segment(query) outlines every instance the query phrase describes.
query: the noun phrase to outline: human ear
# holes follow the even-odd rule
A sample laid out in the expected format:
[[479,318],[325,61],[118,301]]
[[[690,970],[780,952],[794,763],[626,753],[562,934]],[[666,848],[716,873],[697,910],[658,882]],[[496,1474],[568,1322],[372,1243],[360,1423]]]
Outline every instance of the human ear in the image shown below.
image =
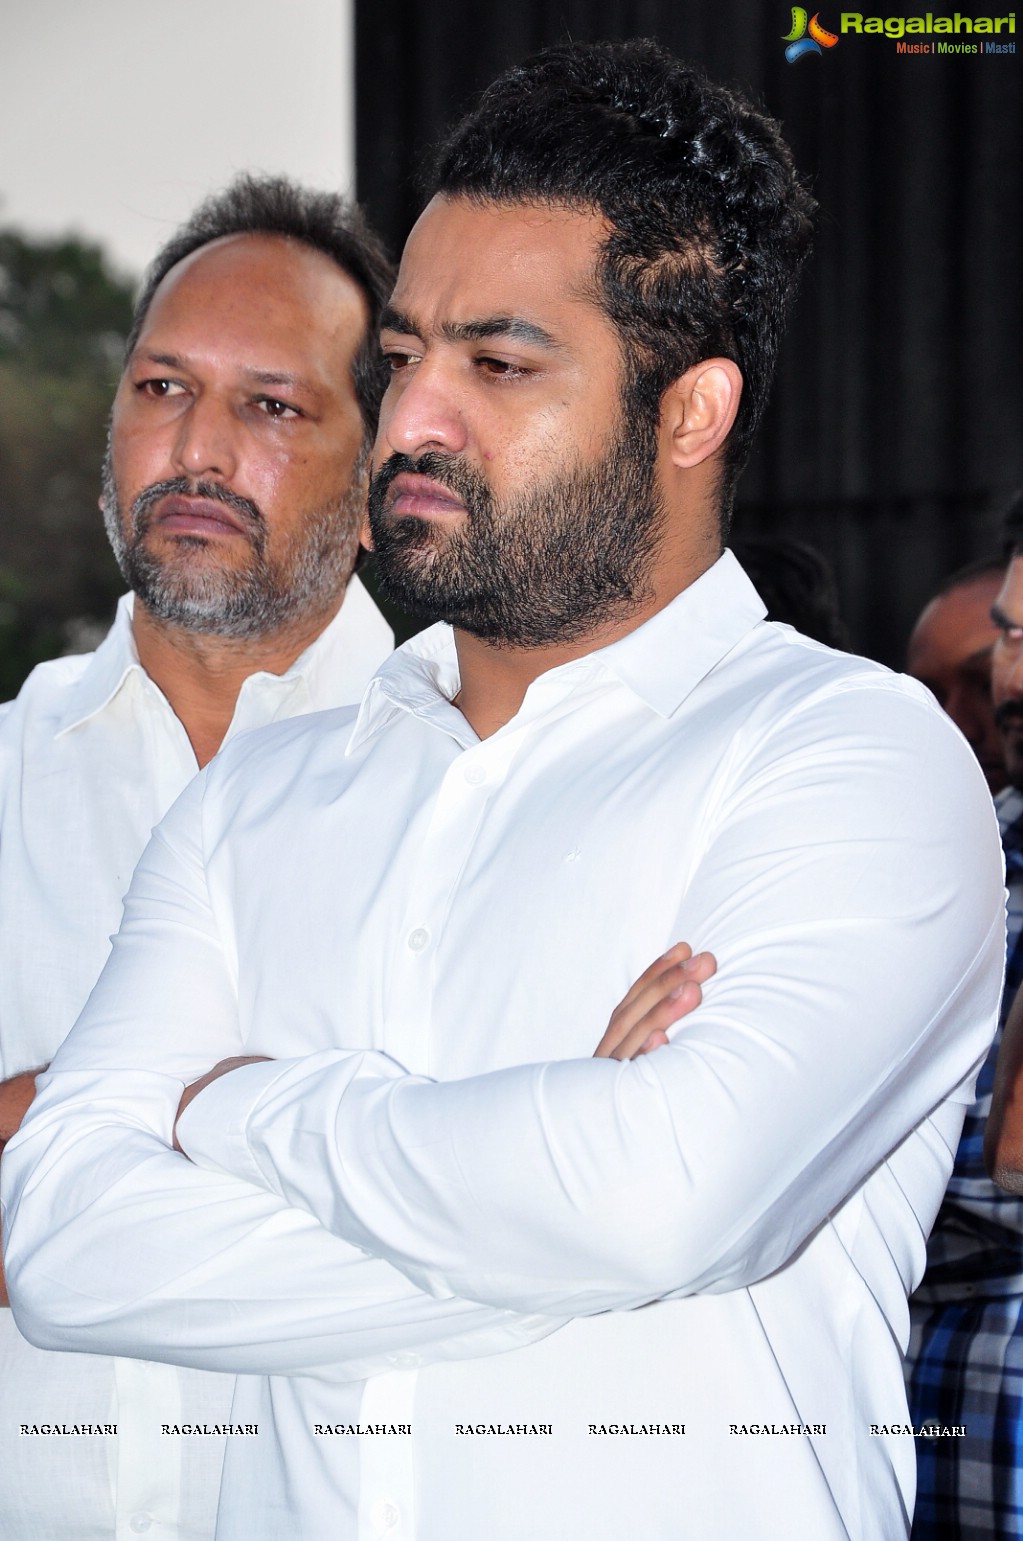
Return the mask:
[[739,367],[731,360],[722,357],[699,361],[668,388],[662,401],[662,422],[670,434],[671,463],[679,469],[691,469],[706,460],[721,448],[735,422],[743,386],[743,378]]

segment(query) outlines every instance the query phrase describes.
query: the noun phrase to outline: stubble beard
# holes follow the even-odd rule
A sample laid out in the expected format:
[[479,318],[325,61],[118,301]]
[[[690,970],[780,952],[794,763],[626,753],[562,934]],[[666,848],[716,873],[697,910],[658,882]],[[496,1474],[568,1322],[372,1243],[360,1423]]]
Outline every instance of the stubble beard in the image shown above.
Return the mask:
[[[255,504],[216,483],[173,478],[149,486],[134,499],[126,522],[121,509],[108,445],[102,472],[103,516],[107,535],[125,581],[155,619],[190,632],[237,639],[265,637],[312,616],[328,614],[340,602],[355,565],[368,450],[361,451],[348,489],[340,501],[310,511],[283,552],[272,559],[268,554],[268,530],[265,517]],[[250,548],[248,563],[217,563],[214,542],[198,537],[176,537],[172,554],[157,556],[145,542],[156,505],[167,495],[195,495],[222,503],[241,518]]]
[[[498,647],[533,648],[576,641],[606,625],[626,619],[650,598],[650,570],[665,520],[656,488],[655,455],[649,432],[623,428],[598,462],[547,478],[505,503],[497,502],[481,472],[456,456],[427,451],[417,459],[398,453],[391,455],[370,480],[369,513],[379,582],[389,599],[409,614],[426,621],[443,620]],[[435,479],[455,493],[467,510],[458,529],[436,528],[419,517],[391,517],[387,512],[387,493],[396,475],[410,471]]]

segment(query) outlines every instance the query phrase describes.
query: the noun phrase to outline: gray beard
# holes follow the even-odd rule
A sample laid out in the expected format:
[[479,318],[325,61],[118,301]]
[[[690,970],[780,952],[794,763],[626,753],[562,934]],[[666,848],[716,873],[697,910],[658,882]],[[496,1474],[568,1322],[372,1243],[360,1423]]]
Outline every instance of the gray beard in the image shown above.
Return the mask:
[[[102,470],[103,514],[107,535],[124,579],[153,617],[191,632],[229,638],[266,637],[298,621],[330,611],[340,601],[354,568],[363,502],[364,450],[353,470],[352,483],[340,502],[311,511],[283,554],[273,562],[267,556],[267,528],[264,516],[253,503],[212,482],[191,483],[187,478],[174,478],[147,487],[132,503],[127,533],[117,494],[109,445]],[[208,559],[192,560],[209,548],[200,537],[180,537],[174,558],[156,558],[144,543],[152,508],[168,494],[191,494],[221,502],[242,517],[251,547],[251,559],[245,567],[218,567]]]

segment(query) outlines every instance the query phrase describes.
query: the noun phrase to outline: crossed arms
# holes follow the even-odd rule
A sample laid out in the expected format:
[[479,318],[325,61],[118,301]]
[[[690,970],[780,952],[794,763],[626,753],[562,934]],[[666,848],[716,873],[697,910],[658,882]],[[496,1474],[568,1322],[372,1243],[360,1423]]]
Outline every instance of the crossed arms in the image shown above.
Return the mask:
[[[919,739],[901,744],[873,698],[851,740],[846,713],[842,759],[860,753],[872,766],[870,795],[844,809],[840,756],[818,757],[810,779],[765,764],[722,821],[671,929],[713,938],[722,966],[711,995],[671,1043],[636,1059],[561,1060],[442,1083],[411,1074],[382,1052],[335,1050],[243,1066],[213,1081],[186,1107],[178,1128],[187,1163],[171,1147],[182,1087],[243,1050],[235,987],[206,888],[201,779],[167,819],[137,872],[111,963],[9,1153],[9,1274],[21,1329],[44,1346],[118,1352],[243,1372],[320,1373],[354,1380],[394,1364],[396,1355],[468,1358],[531,1340],[573,1315],[628,1308],[664,1296],[740,1287],[774,1271],[981,1059],[997,1002],[1002,943],[997,843],[989,815],[964,789],[958,762],[921,763]],[[947,803],[955,815],[936,831],[933,811]],[[964,897],[963,873],[973,867],[978,886]],[[805,731],[828,734],[819,716]]]

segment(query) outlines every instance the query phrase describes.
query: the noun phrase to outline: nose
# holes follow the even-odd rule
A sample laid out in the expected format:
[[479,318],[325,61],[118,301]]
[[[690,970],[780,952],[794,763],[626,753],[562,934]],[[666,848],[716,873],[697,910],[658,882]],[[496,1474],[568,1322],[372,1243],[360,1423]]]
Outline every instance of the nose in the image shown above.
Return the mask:
[[194,479],[209,477],[225,481],[231,480],[237,467],[238,454],[237,443],[238,426],[229,405],[207,392],[193,399],[180,419],[173,449],[174,464],[180,473]]
[[465,450],[468,439],[463,400],[451,373],[440,363],[425,359],[393,379],[382,405],[380,423],[380,438],[390,449],[413,457],[429,449],[456,455]]

